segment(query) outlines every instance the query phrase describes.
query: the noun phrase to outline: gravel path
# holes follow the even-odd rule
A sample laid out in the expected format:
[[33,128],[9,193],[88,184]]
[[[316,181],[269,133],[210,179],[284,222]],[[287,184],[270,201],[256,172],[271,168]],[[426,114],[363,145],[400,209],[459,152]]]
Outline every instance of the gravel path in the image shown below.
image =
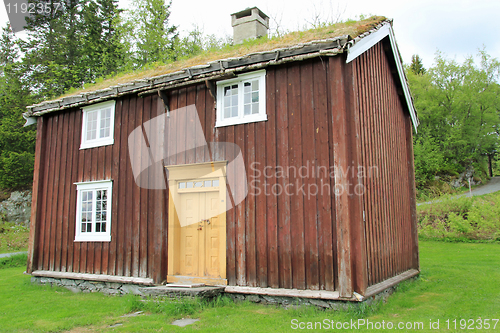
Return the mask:
[[0,258],[10,257],[11,256],[21,254],[27,254],[27,252],[25,251],[23,252],[8,253],[0,254]]
[[[499,191],[500,191],[500,177],[492,177],[488,183],[484,185],[478,187],[472,190],[470,194],[469,192],[459,195],[458,195],[453,198],[466,197],[477,196],[492,193]],[[428,201],[430,202],[417,203],[417,205],[428,204],[434,202],[438,202],[441,200],[437,199],[439,200]]]

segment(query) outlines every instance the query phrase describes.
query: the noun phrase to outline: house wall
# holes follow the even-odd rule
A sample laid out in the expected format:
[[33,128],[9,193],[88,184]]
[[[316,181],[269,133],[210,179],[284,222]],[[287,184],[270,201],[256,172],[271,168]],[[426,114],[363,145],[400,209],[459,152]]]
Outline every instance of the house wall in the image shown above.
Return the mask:
[[[347,66],[343,55],[267,67],[266,96],[267,121],[233,126],[215,128],[215,102],[204,83],[167,91],[170,111],[194,104],[207,142],[230,142],[239,146],[243,155],[249,185],[249,194],[242,203],[227,211],[227,277],[229,285],[320,290],[340,290],[341,296],[351,295],[352,289],[363,292],[367,287],[414,266],[411,257],[416,246],[409,233],[413,222],[411,195],[413,169],[410,120],[397,97],[388,62],[381,48],[376,47]],[[167,261],[168,190],[151,190],[140,188],[134,180],[128,148],[128,136],[141,124],[165,112],[162,100],[153,94],[142,97],[131,95],[117,99],[115,118],[115,145],[79,150],[82,112],[76,109],[39,117],[35,171],[31,235],[28,271],[43,270],[104,274],[153,278],[157,284],[166,278]],[[113,179],[111,243],[74,242],[76,205],[76,183],[101,179]],[[185,151],[185,146],[198,140],[190,135],[195,119],[180,114],[164,136],[165,165],[171,165],[230,160],[234,158],[235,151],[197,149]],[[341,177],[320,171],[357,165],[358,161],[364,166],[383,165],[381,176],[366,183],[367,190],[364,196],[332,195],[335,185],[363,181],[354,176]],[[302,178],[296,174],[303,165],[308,175]],[[288,186],[292,195],[277,195]],[[366,212],[366,225],[362,220],[362,210]],[[293,170],[289,175],[278,170]],[[373,60],[378,66],[367,66]],[[140,177],[151,177],[145,172]]]
[[358,131],[360,135],[360,161],[365,170],[375,166],[378,172],[366,177],[364,183],[366,190],[362,198],[363,209],[365,213],[365,225],[368,280],[368,285],[373,285],[412,268],[418,269],[418,244],[416,226],[414,168],[413,162],[412,127],[410,116],[403,106],[383,43],[379,43],[353,61],[353,74],[355,79],[356,99],[359,110]]
[[[276,173],[276,165],[286,170],[290,167],[298,168],[303,165],[320,166],[328,169],[333,162],[332,136],[333,126],[330,112],[328,61],[317,60],[267,68],[266,81],[267,111],[268,121],[227,127],[215,128],[215,102],[204,83],[168,91],[170,111],[195,103],[205,136],[206,142],[231,142],[240,146],[244,159],[249,183],[259,180],[261,189],[268,188],[268,196],[263,189],[259,196],[254,186],[249,186],[249,195],[242,203],[227,212],[227,276],[229,285],[259,286],[263,287],[335,290],[336,234],[333,196],[326,190],[315,196],[291,195],[275,195],[289,183],[293,184],[292,194],[300,191],[300,187],[329,185],[333,188],[333,180],[328,173],[303,179],[293,173],[283,176]],[[58,113],[52,113],[39,118],[39,138],[37,142],[39,168],[34,172],[38,190],[34,208],[37,223],[32,234],[36,245],[33,252],[33,263],[29,270],[44,270],[95,273],[140,277],[152,277],[157,282],[164,280],[166,273],[166,236],[168,191],[142,189],[135,184],[129,157],[127,137],[136,127],[164,111],[162,102],[155,94],[144,97],[133,96],[117,99],[115,118],[115,145],[79,150],[81,130],[81,111],[75,109]],[[74,242],[76,199],[76,182],[89,181],[101,179],[113,179],[111,243]],[[195,138],[187,137],[183,131],[193,124],[193,119],[179,117],[173,133],[165,132],[165,142],[174,137],[177,147],[165,144],[166,149],[175,149],[180,152],[166,160],[165,164],[184,164],[231,159],[234,152],[197,150],[183,151],[183,144]],[[271,171],[266,171],[269,177],[264,176],[264,166],[271,166]]]
[[[267,68],[266,81],[266,104],[268,121],[234,126],[214,128],[215,113],[213,100],[204,85],[170,91],[170,110],[195,103],[207,142],[228,142],[237,144],[241,149],[245,163],[249,186],[249,194],[243,202],[226,213],[227,231],[227,277],[229,285],[254,286],[262,287],[335,290],[336,249],[335,226],[332,208],[334,198],[329,190],[316,196],[290,195],[273,195],[290,183],[295,185],[287,188],[294,194],[302,186],[327,184],[333,187],[333,181],[328,174],[302,179],[293,174],[283,176],[275,171],[277,166],[286,170],[290,167],[298,168],[303,165],[330,167],[333,159],[332,140],[332,119],[329,111],[329,90],[328,61],[317,60]],[[210,154],[200,151],[186,151],[169,160],[167,164],[175,164],[207,162]],[[180,119],[171,137],[192,139],[181,132],[192,125],[192,119]],[[235,152],[219,151],[210,153],[215,160],[232,160]],[[177,151],[183,151],[183,140],[178,140]],[[252,181],[258,182],[259,186],[252,186]]]
[[[153,278],[159,283],[166,277],[166,203],[165,192],[161,190],[144,190],[135,185],[132,174],[127,142],[130,132],[156,114],[157,96],[149,96],[142,98],[132,96],[118,99],[116,105],[114,139],[116,144],[102,147],[80,150],[82,112],[76,109],[50,114],[39,118],[34,180],[34,188],[30,242],[28,270],[43,270],[128,276]],[[76,182],[95,181],[93,180],[113,179],[111,227],[111,242],[74,242],[76,217]]]

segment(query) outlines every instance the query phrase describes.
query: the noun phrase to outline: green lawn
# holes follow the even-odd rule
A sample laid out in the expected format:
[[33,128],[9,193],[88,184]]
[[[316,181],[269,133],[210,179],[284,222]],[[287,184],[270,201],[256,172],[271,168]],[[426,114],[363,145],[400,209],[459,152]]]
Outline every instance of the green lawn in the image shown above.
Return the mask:
[[[495,322],[490,319],[500,319],[500,243],[450,243],[425,241],[420,243],[420,253],[422,274],[417,281],[403,283],[395,294],[390,297],[387,303],[372,307],[339,312],[317,310],[316,308],[288,309],[245,303],[235,304],[222,299],[218,305],[209,305],[193,301],[178,302],[163,304],[145,304],[135,297],[108,297],[101,294],[76,294],[60,289],[30,285],[29,276],[23,275],[24,268],[10,268],[0,269],[0,330],[9,332],[58,331],[88,332],[99,331],[133,332],[142,331],[157,331],[180,332],[188,331],[209,332],[278,332],[301,331],[292,329],[292,319],[296,325],[327,321],[356,321],[360,319],[386,325],[390,321],[393,325],[422,322],[426,331],[461,332],[460,320],[468,326],[473,320],[489,320],[490,329],[480,331],[500,332],[500,323],[493,329]],[[169,324],[175,319],[184,317],[200,318],[199,322],[184,328],[175,327]],[[121,315],[145,308],[147,315],[122,319]],[[440,330],[429,330],[429,322],[440,322]],[[362,331],[374,331],[364,325]],[[471,325],[479,328],[479,321]],[[446,329],[449,318],[451,329]],[[123,324],[113,328],[108,327],[115,324]],[[381,332],[394,330],[376,329]],[[456,320],[457,329],[452,329]],[[356,331],[349,328],[342,331]],[[418,331],[402,329],[397,331]],[[323,331],[331,331],[323,326]]]

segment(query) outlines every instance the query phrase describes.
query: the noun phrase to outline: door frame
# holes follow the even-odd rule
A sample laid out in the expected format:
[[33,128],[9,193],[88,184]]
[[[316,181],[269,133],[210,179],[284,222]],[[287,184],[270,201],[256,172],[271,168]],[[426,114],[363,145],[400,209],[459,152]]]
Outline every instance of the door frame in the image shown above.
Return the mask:
[[[207,285],[227,285],[226,270],[226,209],[227,205],[226,182],[226,171],[227,161],[221,161],[217,162],[212,162],[182,165],[164,166],[168,171],[169,199],[168,204],[168,251],[167,274],[167,283],[192,284],[203,283]],[[179,199],[178,183],[182,181],[191,180],[216,179],[217,178],[219,182],[220,214],[219,212],[220,225],[225,229],[221,234],[219,255],[220,265],[220,277],[213,277],[205,276],[201,277],[177,275],[178,267],[175,250],[179,241],[178,232],[178,226],[175,225],[175,221],[179,221],[179,217],[175,207],[181,207]],[[203,191],[201,187],[199,191]]]

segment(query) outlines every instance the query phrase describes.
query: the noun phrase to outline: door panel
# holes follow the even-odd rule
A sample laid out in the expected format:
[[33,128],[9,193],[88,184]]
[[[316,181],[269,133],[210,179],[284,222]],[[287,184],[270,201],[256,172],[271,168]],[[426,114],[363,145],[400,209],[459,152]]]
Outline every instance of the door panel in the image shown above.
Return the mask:
[[205,222],[205,237],[206,241],[205,264],[206,269],[204,274],[207,276],[216,277],[220,277],[220,255],[221,253],[220,248],[221,232],[222,228],[220,224],[219,213],[219,192],[207,192],[206,195],[206,215],[205,215],[209,222]]
[[200,250],[200,238],[198,227],[198,222],[200,219],[200,210],[199,193],[186,193],[181,196],[180,223],[180,253],[179,257],[181,274],[198,276],[201,272],[198,258]]
[[203,277],[221,277],[220,265],[223,261],[220,257],[223,251],[220,251],[221,243],[221,233],[225,232],[225,228],[221,225],[219,215],[219,192],[200,192],[196,193],[184,193],[180,194],[181,203],[180,216],[180,270],[179,274],[183,275]]

